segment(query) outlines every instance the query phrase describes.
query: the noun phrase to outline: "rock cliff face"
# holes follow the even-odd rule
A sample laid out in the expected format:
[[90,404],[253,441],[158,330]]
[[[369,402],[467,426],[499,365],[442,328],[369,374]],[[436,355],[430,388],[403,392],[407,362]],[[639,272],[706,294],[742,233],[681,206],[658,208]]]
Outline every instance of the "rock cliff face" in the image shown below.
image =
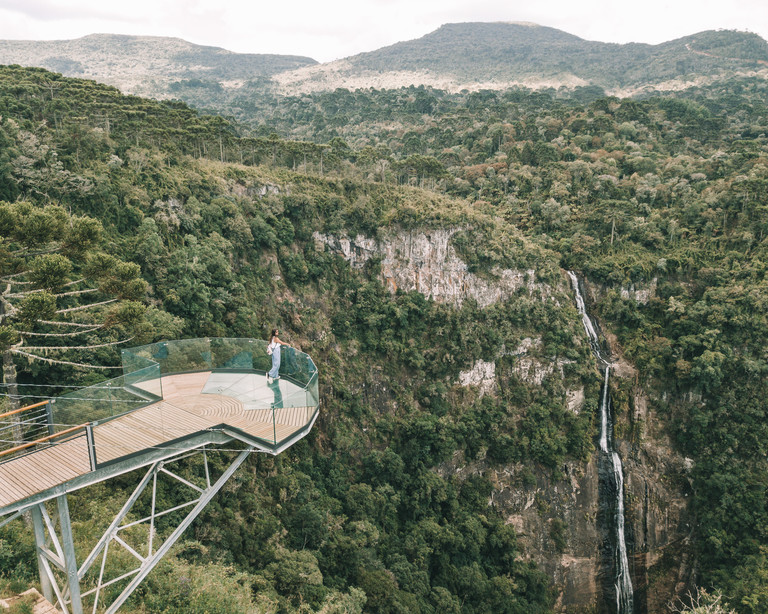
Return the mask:
[[410,232],[396,233],[381,239],[372,239],[359,235],[352,239],[345,237],[335,237],[315,232],[314,237],[317,244],[330,247],[343,255],[353,268],[360,268],[372,257],[381,257],[381,274],[383,283],[393,291],[400,289],[407,291],[415,290],[436,301],[458,306],[469,297],[475,299],[480,307],[485,307],[508,296],[521,287],[532,289],[535,285],[535,274],[533,270],[522,271],[496,268],[490,272],[495,279],[491,281],[471,273],[450,244],[450,238],[457,230],[443,229],[424,232]]
[[[550,472],[534,469],[533,478],[521,479],[527,470],[522,467],[510,467],[496,475],[497,488],[492,501],[508,513],[508,522],[514,526],[527,553],[550,578],[557,595],[556,610],[563,612],[615,612],[604,599],[602,587],[607,580],[600,558],[601,541],[597,457],[596,453],[587,464],[569,462],[562,468],[563,478],[554,481]],[[690,541],[691,520],[688,505],[687,462],[674,452],[643,392],[638,390],[633,398],[631,415],[621,417],[617,429],[626,432],[630,423],[634,429],[643,428],[643,437],[635,444],[622,439],[618,448],[624,464],[627,545],[633,585],[635,590],[635,613],[667,613],[666,605],[674,595],[684,593],[690,585],[694,571],[691,566]]]
[[[691,567],[687,472],[690,465],[674,451],[663,424],[655,410],[655,398],[636,384],[636,370],[621,357],[620,347],[607,335],[615,359],[619,360],[613,370],[612,387],[623,400],[615,411],[616,440],[624,468],[627,543],[637,614],[667,612],[666,603],[689,587],[695,570]],[[557,596],[556,609],[561,612],[614,612],[603,596],[603,587],[609,580],[602,565],[597,453],[587,463],[567,462],[556,479],[549,470],[527,466],[487,467],[483,462],[466,464],[458,453],[453,462],[438,468],[440,472],[458,474],[488,472],[496,486],[489,502],[507,515],[507,522],[514,526],[526,553],[549,577]],[[495,282],[470,273],[450,244],[451,230],[430,231],[396,233],[381,239],[335,237],[314,233],[319,248],[337,250],[354,268],[361,268],[370,258],[381,258],[381,280],[389,289],[417,290],[432,299],[457,306],[471,297],[483,308],[526,286],[531,292],[537,285],[535,271],[494,270]],[[563,369],[564,361],[548,361],[535,356],[541,338],[526,338],[517,349],[507,352],[517,357],[514,368],[518,378],[530,384],[540,384],[545,376]],[[495,363],[477,360],[470,370],[460,373],[460,385],[477,387],[480,394],[493,394],[496,389]],[[655,283],[646,287],[621,289],[623,297],[644,303],[654,295]],[[586,399],[584,389],[567,390],[565,400],[572,412],[582,411]],[[594,300],[600,290],[587,286],[588,295]]]
[[478,359],[470,370],[460,372],[459,381],[462,386],[473,386],[477,387],[481,395],[491,393],[494,389],[496,381],[495,368],[495,362],[489,362]]
[[[607,331],[606,335],[616,364],[613,371],[615,387],[622,389],[613,398],[625,399],[624,406],[614,409],[618,448],[624,467],[627,540],[637,612],[659,613],[668,611],[667,604],[675,594],[684,594],[696,579],[692,553],[692,514],[689,507],[691,461],[675,451],[662,416],[657,409],[661,405],[659,396],[667,396],[666,402],[676,402],[665,393],[652,389],[644,389],[637,384],[637,371],[623,357],[615,338]],[[619,289],[623,298],[643,303],[653,298],[656,288],[656,279],[644,286]],[[606,289],[585,284],[589,300],[596,301]],[[680,402],[692,400],[680,398]]]
[[564,479],[553,481],[548,471],[533,470],[534,484],[529,476],[521,485],[520,474],[526,470],[522,467],[511,467],[497,475],[497,491],[494,495],[494,503],[507,513],[507,522],[513,525],[526,552],[548,576],[556,593],[556,611],[569,612],[596,610],[600,595],[600,537],[596,522],[598,511],[598,476],[596,458],[583,465],[571,461],[563,467]]

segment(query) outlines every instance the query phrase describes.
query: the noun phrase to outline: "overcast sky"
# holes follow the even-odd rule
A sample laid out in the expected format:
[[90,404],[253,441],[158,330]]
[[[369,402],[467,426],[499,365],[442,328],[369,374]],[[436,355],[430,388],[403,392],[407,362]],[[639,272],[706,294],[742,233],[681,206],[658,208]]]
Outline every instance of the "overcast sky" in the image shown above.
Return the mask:
[[175,36],[197,44],[212,45],[243,53],[272,53],[308,56],[323,62],[377,49],[396,42],[421,37],[445,23],[475,21],[527,21],[560,29],[586,39],[607,42],[642,42],[655,44],[708,29],[734,29],[755,32],[768,40],[768,2],[764,0],[646,0],[622,2],[613,0],[233,0],[0,0],[0,39],[58,40],[76,38],[93,33]]

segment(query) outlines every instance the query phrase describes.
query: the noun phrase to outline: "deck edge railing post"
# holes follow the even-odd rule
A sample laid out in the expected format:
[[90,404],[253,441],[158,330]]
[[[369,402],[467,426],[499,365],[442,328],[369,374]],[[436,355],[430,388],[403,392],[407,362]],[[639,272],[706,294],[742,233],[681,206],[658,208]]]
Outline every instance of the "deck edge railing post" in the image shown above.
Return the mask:
[[53,435],[54,433],[53,414],[52,407],[52,403],[49,399],[46,405],[46,415],[48,434]]
[[88,423],[85,428],[89,458],[90,465],[91,471],[95,471],[98,467],[94,437],[93,432],[93,423]]
[[162,400],[165,398],[164,395],[162,377],[162,370],[159,363],[157,363],[157,378],[159,383],[160,391],[160,399]]
[[49,400],[48,405],[49,409],[48,410],[50,418],[50,427],[51,435],[55,434],[56,430],[56,425],[54,421],[55,419],[54,414],[54,410],[53,408],[56,403],[57,399],[53,398]]

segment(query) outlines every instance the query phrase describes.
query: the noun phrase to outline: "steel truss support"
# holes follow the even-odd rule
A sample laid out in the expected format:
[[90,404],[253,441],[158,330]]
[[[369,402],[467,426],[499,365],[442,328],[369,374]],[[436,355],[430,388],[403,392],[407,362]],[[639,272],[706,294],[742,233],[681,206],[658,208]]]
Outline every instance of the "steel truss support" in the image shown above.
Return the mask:
[[[57,497],[59,532],[44,503],[34,504],[31,509],[40,576],[44,596],[52,603],[55,599],[64,614],[83,614],[82,598],[91,597],[93,614],[95,614],[105,588],[116,583],[131,579],[120,594],[110,605],[103,604],[105,614],[114,614],[175,543],[186,529],[224,485],[254,449],[250,447],[243,450],[215,482],[211,482],[206,449],[202,448],[154,463],[149,469],[79,568],[76,559],[67,498],[67,494]],[[162,476],[169,476],[190,493],[191,500],[164,510],[157,510],[157,479]],[[110,548],[120,547],[139,561],[137,567],[109,580],[105,579],[105,571]],[[174,473],[167,465],[202,453],[204,473],[199,479],[201,483],[197,484]],[[160,545],[156,544],[156,522],[158,518],[192,507],[167,538]],[[137,520],[126,521],[131,510],[151,483],[150,515]],[[144,546],[130,543],[129,529],[149,523]],[[100,557],[98,578],[82,582]]]

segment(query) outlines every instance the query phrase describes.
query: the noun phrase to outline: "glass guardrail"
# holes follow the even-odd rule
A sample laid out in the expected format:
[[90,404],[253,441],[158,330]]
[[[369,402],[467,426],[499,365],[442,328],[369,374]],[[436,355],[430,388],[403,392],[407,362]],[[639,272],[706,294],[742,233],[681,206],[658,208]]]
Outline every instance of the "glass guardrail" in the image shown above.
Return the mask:
[[159,365],[152,365],[123,376],[101,382],[95,385],[79,389],[51,400],[51,417],[53,429],[56,433],[77,424],[93,423],[127,413],[156,402],[162,399],[162,392]]
[[272,367],[272,358],[267,353],[267,341],[243,338],[205,338],[160,342],[122,350],[123,375],[58,397],[51,402],[51,414],[54,431],[58,432],[74,425],[89,423],[93,425],[139,409],[163,399],[163,378],[172,375],[211,371],[202,392],[233,397],[241,402],[244,409],[265,412],[264,418],[272,424],[272,433],[263,438],[276,445],[291,428],[301,428],[310,422],[319,403],[318,370],[308,354],[288,346],[281,347],[280,381],[268,383],[265,375]]

